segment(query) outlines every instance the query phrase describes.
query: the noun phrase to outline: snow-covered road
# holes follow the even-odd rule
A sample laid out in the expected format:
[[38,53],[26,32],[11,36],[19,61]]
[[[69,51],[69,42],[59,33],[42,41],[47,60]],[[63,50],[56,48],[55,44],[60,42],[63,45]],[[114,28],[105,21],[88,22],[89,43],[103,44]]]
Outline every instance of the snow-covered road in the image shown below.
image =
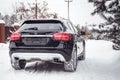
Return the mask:
[[33,63],[27,64],[27,66],[25,70],[16,71],[11,67],[9,58],[8,49],[8,45],[2,44],[0,44],[0,80],[120,80],[120,51],[116,51],[112,49],[112,43],[107,41],[99,41],[93,40],[89,40],[87,41],[86,42],[86,60],[84,61],[80,61],[78,62],[78,66],[76,72],[65,72],[63,71],[63,67],[62,65],[48,64],[41,64],[37,66],[34,66],[37,64]]

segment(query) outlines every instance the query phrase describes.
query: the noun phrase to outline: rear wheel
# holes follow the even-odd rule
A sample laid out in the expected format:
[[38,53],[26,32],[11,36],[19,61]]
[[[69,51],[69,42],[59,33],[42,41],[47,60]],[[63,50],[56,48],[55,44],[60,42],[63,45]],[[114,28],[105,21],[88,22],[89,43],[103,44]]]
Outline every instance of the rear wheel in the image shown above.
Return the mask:
[[15,61],[11,61],[11,63],[12,67],[16,70],[20,70],[25,68],[26,62],[25,60],[13,60]]
[[85,60],[85,40],[83,43],[83,52],[81,54],[78,58],[78,60]]
[[77,48],[75,48],[77,47],[73,48],[71,59],[71,60],[64,63],[64,67],[65,71],[74,72],[76,70],[77,66]]

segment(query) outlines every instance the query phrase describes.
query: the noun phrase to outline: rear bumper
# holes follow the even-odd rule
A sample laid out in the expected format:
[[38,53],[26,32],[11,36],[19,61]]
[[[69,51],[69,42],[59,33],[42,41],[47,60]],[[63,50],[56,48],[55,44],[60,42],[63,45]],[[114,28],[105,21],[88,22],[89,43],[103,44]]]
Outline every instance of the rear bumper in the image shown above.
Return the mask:
[[30,59],[29,60],[34,58],[35,60],[35,58],[46,61],[57,59],[59,59],[61,61],[69,61],[71,58],[71,50],[69,49],[10,49],[9,53],[11,58],[20,57],[22,60],[22,58],[26,59]]
[[66,61],[64,57],[60,54],[56,53],[38,53],[40,54],[36,53],[31,53],[33,54],[29,53],[14,53],[11,57],[11,58],[14,62],[14,59],[23,59],[29,62],[30,61],[38,61],[36,60],[41,61],[49,61],[53,62],[56,61],[60,61],[65,62]]

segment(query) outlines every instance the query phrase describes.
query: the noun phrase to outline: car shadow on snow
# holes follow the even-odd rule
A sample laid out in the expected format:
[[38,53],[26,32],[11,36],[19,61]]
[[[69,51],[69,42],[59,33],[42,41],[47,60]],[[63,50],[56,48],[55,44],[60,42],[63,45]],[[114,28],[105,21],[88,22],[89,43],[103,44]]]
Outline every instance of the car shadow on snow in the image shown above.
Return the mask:
[[30,64],[32,65],[27,65],[25,69],[25,71],[34,72],[46,72],[59,71],[64,71],[64,69],[63,64],[58,64],[46,62],[44,63],[34,62],[36,63]]

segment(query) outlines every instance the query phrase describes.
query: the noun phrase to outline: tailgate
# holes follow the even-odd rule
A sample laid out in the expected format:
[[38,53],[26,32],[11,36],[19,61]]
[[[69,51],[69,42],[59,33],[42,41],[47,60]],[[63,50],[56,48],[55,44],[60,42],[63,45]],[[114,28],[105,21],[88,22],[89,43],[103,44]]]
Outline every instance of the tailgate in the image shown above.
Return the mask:
[[48,47],[57,47],[59,44],[59,42],[54,40],[52,35],[22,35],[22,40],[21,40],[24,45],[27,46],[40,46],[43,47],[41,46]]

